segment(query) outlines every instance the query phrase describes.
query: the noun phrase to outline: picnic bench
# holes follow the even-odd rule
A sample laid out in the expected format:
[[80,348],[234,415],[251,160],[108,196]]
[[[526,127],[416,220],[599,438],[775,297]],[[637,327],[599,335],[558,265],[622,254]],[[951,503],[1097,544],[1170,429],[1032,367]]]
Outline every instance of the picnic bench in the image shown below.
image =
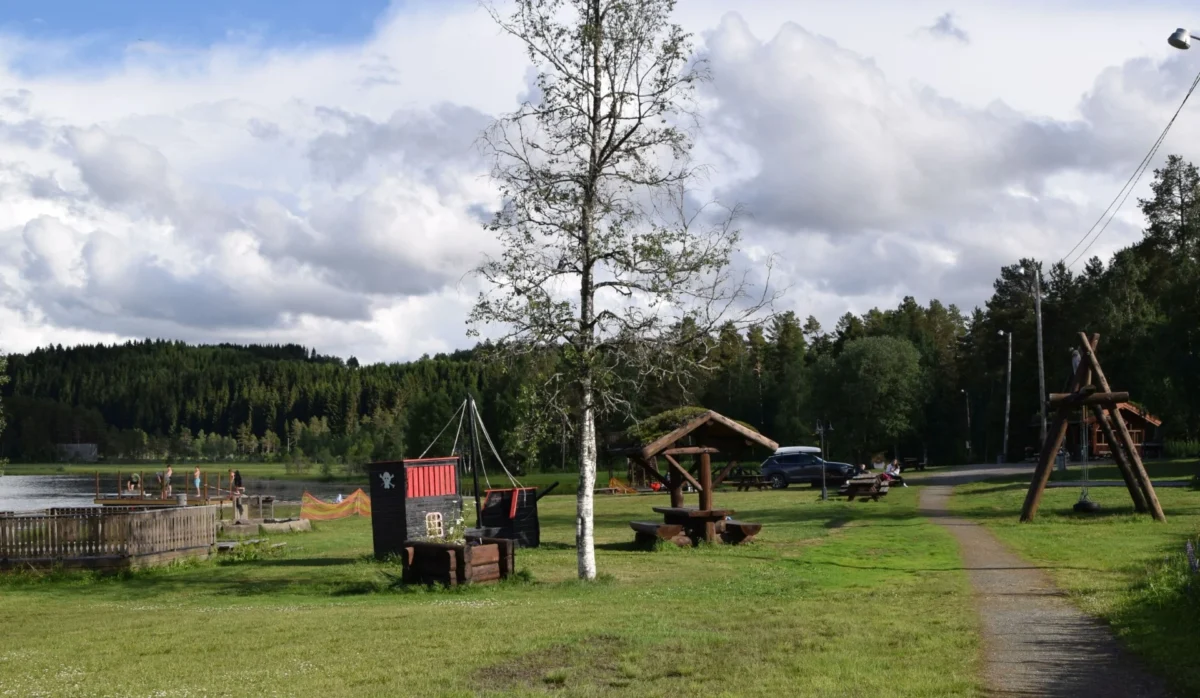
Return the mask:
[[925,462],[911,457],[902,459],[902,467],[903,471],[910,471],[914,470],[919,471],[924,471],[926,466]]
[[738,521],[730,519],[718,523],[718,532],[723,542],[730,544],[738,544],[752,541],[762,528],[762,524]]
[[736,487],[736,491],[748,491],[752,488],[760,490],[771,487],[772,484],[770,479],[758,474],[744,474],[737,480]]
[[[618,450],[629,458],[630,467],[639,467],[645,475],[670,493],[670,507],[653,507],[653,511],[663,516],[663,522],[631,521],[630,525],[641,540],[679,540],[680,534],[693,542],[724,542],[734,544],[752,540],[763,525],[732,520],[733,511],[714,507],[713,494],[722,481],[732,473],[739,475],[745,484],[739,490],[755,486],[754,481],[762,482],[758,474],[739,470],[740,455],[753,455],[752,445],[777,451],[779,445],[751,428],[710,410],[705,410],[679,423],[677,415],[665,413],[652,419],[663,418],[663,424],[680,424],[660,437],[634,438],[634,444]],[[725,454],[727,460],[722,470],[713,477],[712,454]],[[683,506],[685,490],[698,493],[698,507]],[[695,457],[695,468],[687,469],[677,458],[686,456]],[[668,465],[665,473],[659,469],[660,461]],[[675,526],[680,526],[682,533],[676,535]]]
[[870,499],[877,501],[888,493],[889,483],[881,475],[863,474],[847,480],[839,489],[839,495],[847,497],[848,501],[853,501],[857,496],[863,500]]
[[631,521],[630,526],[635,532],[635,543],[646,545],[652,544],[659,540],[669,541],[681,547],[692,545],[692,539],[685,534],[683,525],[677,524],[668,524],[651,521]]

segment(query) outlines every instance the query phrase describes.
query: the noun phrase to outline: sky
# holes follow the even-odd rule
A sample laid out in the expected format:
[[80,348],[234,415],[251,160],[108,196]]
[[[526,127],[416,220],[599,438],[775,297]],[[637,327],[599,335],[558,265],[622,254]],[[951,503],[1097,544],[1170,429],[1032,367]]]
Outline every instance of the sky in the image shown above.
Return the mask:
[[[296,343],[362,361],[401,361],[472,345],[465,320],[481,286],[469,271],[500,248],[481,223],[500,201],[475,144],[480,131],[529,92],[529,66],[521,47],[470,0],[429,2],[216,0],[206,3],[45,1],[5,3],[0,26],[0,351],[155,337],[197,342]],[[1149,149],[1200,69],[1200,52],[1170,49],[1165,37],[1199,17],[1182,3],[1050,0],[1005,2],[684,0],[675,13],[711,66],[712,81],[702,87],[699,149],[711,171],[703,193],[745,211],[736,266],[750,270],[775,254],[774,278],[784,292],[775,309],[815,316],[829,329],[843,313],[894,306],[905,296],[954,303],[966,311],[986,301],[1001,267],[1026,256],[1057,262],[1092,225]],[[1150,173],[1089,253],[1104,258],[1141,237],[1136,197],[1145,193]],[[1200,160],[1200,104],[1188,103],[1160,152]]]

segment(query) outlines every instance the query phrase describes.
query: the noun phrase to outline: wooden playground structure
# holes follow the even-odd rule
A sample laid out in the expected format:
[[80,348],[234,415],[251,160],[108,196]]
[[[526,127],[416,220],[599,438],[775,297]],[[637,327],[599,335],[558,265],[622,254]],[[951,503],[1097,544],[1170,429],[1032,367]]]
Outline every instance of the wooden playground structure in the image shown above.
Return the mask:
[[[1140,455],[1140,450],[1121,414],[1120,405],[1129,401],[1129,392],[1113,392],[1101,367],[1096,352],[1099,340],[1099,334],[1093,334],[1089,340],[1086,333],[1080,332],[1081,348],[1080,355],[1081,359],[1076,367],[1067,393],[1051,393],[1048,397],[1048,405],[1056,410],[1053,426],[1048,432],[1022,510],[1020,521],[1031,521],[1035,516],[1048,481],[1055,457],[1062,446],[1067,432],[1069,415],[1072,410],[1086,407],[1100,426],[1138,514],[1149,512],[1157,521],[1165,521],[1165,517]],[[1100,385],[1093,385],[1093,377]]]
[[[773,451],[779,448],[777,443],[757,432],[709,409],[669,432],[642,446],[619,449],[648,477],[662,484],[670,494],[670,507],[653,507],[654,512],[663,516],[663,521],[632,521],[629,526],[635,531],[637,542],[650,542],[657,539],[672,541],[678,545],[690,545],[702,540],[710,543],[720,541],[733,544],[749,541],[762,529],[761,524],[733,520],[734,510],[716,508],[713,503],[713,492],[738,465],[738,458],[749,455],[755,445]],[[711,459],[713,454],[724,454],[730,459],[714,479],[712,471]],[[697,491],[699,503],[696,507],[685,507],[683,488],[686,484]],[[682,456],[692,456],[696,462],[698,479],[677,460]],[[668,464],[668,471],[665,476],[658,468],[660,458]]]

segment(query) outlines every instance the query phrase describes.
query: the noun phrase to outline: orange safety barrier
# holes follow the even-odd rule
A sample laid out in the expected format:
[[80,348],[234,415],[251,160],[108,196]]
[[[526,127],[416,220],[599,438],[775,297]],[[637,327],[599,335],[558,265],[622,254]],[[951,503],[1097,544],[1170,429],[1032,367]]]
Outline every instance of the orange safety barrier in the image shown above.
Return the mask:
[[365,494],[362,489],[358,489],[340,503],[325,502],[306,492],[302,494],[301,519],[320,520],[331,520],[343,518],[355,515],[371,517],[371,504],[369,495]]

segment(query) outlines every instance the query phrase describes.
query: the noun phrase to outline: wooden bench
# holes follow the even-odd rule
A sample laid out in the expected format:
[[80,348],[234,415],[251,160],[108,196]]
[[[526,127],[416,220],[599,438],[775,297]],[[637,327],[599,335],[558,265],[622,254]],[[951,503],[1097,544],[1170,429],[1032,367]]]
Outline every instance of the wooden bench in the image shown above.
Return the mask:
[[631,521],[630,526],[635,532],[635,542],[642,545],[652,545],[658,540],[663,540],[671,542],[681,547],[690,546],[693,542],[684,532],[684,526],[680,524],[672,524],[649,521]]
[[847,497],[848,501],[852,501],[857,497],[864,499],[870,498],[874,501],[879,501],[880,497],[887,495],[890,484],[879,475],[866,474],[855,477],[847,481],[839,490],[839,495]]
[[726,520],[720,524],[721,530],[720,534],[723,541],[729,544],[737,544],[747,542],[751,542],[754,538],[762,529],[762,524],[745,522],[733,520]]

